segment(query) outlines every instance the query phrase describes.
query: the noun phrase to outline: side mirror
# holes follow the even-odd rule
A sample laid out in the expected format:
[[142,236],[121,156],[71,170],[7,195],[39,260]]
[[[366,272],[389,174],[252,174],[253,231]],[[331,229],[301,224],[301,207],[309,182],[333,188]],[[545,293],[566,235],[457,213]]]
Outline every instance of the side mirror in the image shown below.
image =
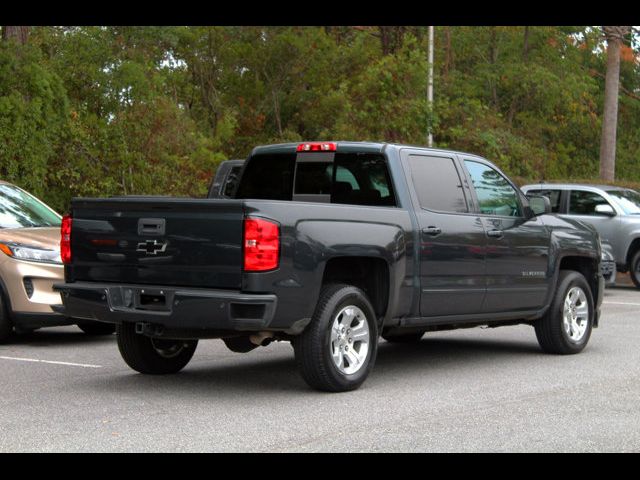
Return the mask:
[[552,213],[552,209],[551,204],[549,198],[545,196],[535,195],[526,195],[529,202],[529,206],[532,211],[534,216]]
[[594,210],[596,214],[608,216],[614,216],[617,214],[616,213],[612,206],[608,204],[600,204],[595,206],[595,210]]

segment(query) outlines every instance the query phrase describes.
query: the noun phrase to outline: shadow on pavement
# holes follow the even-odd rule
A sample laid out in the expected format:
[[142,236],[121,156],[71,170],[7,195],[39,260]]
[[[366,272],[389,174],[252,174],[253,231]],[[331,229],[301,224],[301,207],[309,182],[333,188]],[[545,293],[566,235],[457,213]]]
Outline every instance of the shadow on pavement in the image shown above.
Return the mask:
[[[195,395],[215,395],[221,399],[238,396],[238,392],[271,395],[274,391],[318,394],[305,384],[298,372],[291,349],[290,356],[273,359],[258,356],[242,359],[242,364],[228,365],[228,359],[224,360],[225,365],[216,365],[214,360],[198,360],[197,351],[193,362],[177,375],[159,376],[142,375],[132,371],[124,371],[114,375],[103,375],[88,380],[88,387],[123,393],[160,393],[168,394],[189,392]],[[427,337],[417,344],[403,345],[381,342],[374,371],[376,382],[385,382],[385,378],[391,380],[400,375],[427,374],[436,370],[445,370],[451,368],[476,368],[481,364],[504,361],[508,357],[543,355],[536,342],[527,342],[474,339],[431,339]],[[283,349],[283,354],[287,354],[287,349]]]
[[14,334],[7,345],[42,347],[79,344],[100,344],[110,342],[115,342],[115,335],[89,335],[83,332],[77,327],[63,327],[59,328],[53,327],[45,328],[26,333]]

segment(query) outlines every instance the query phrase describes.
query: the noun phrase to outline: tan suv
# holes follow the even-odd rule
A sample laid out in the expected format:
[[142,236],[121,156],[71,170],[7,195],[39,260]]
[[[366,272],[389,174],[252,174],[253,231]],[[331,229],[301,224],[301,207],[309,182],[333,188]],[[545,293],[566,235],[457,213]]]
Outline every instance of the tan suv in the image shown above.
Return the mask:
[[16,186],[0,180],[0,342],[7,340],[14,331],[29,331],[43,327],[76,324],[88,334],[108,334],[114,331],[113,325],[94,322],[90,323],[82,323],[53,311],[50,305],[62,305],[60,294],[52,289],[53,284],[64,280],[64,268],[60,256],[60,215],[38,199]]

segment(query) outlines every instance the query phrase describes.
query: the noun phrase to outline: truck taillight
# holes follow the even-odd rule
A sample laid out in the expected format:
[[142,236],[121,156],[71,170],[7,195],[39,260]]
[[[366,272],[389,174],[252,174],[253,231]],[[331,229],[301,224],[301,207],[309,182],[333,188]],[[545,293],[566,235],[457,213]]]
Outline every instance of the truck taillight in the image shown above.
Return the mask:
[[71,248],[71,231],[72,219],[70,215],[64,215],[62,219],[61,229],[60,252],[61,259],[63,263],[67,264],[71,262],[72,255]]
[[264,271],[276,269],[279,264],[279,252],[280,246],[279,229],[279,225],[274,222],[259,218],[245,218],[244,223],[244,271]]
[[297,146],[297,152],[335,152],[337,147],[336,143],[330,142],[309,142],[305,143],[302,143]]

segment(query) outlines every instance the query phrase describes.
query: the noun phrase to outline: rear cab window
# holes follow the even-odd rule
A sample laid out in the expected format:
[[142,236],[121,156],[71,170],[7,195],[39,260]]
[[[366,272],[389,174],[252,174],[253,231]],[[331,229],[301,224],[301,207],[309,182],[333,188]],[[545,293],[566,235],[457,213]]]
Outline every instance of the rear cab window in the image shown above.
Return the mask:
[[301,152],[289,154],[257,154],[250,158],[244,171],[235,198],[282,200],[373,206],[398,206],[386,159],[381,153]]

